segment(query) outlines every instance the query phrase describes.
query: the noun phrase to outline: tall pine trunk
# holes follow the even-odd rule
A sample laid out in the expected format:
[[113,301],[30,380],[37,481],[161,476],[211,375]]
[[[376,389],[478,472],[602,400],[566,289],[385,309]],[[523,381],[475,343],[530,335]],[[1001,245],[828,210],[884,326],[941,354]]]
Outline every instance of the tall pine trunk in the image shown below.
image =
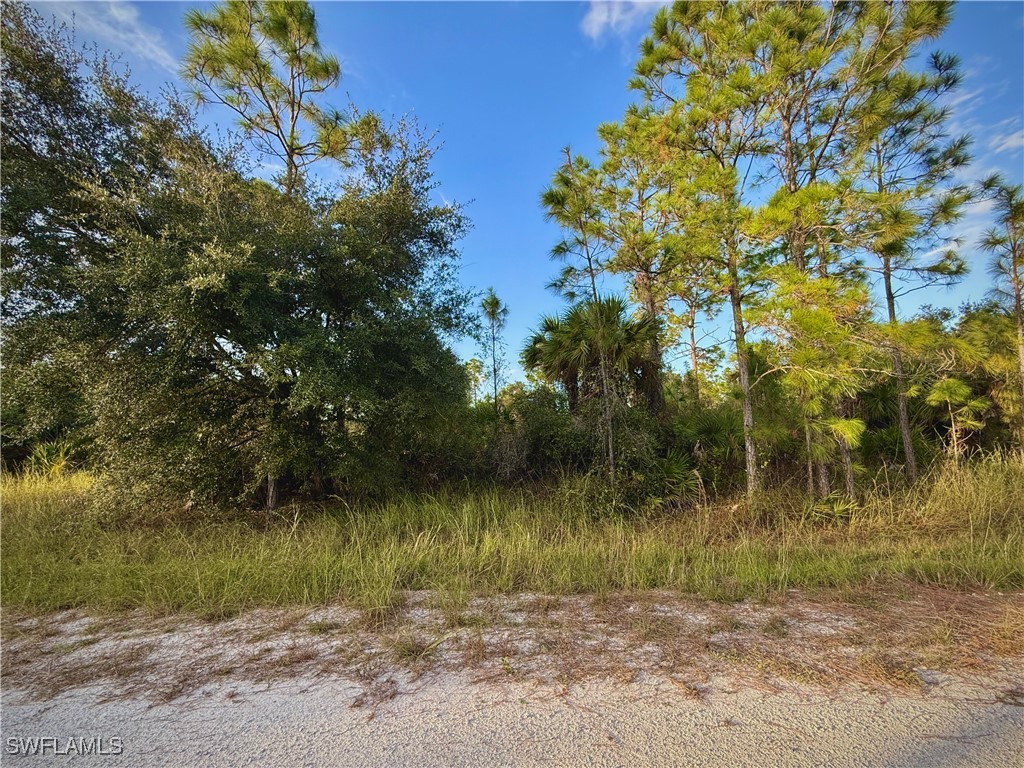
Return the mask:
[[700,399],[699,370],[699,360],[695,332],[695,325],[696,305],[694,304],[689,310],[689,318],[688,327],[690,340],[689,345],[692,385],[695,402],[699,405]]
[[[907,389],[904,368],[901,351],[894,344],[892,352],[894,371],[898,390],[897,399],[899,425],[904,454],[907,477],[911,483],[916,483],[918,479],[918,470],[909,417]],[[882,257],[884,285],[886,298],[889,326],[894,329],[897,325],[897,319],[895,307],[895,298],[892,285],[892,274],[891,263],[888,257]]]
[[496,328],[492,321],[490,329],[491,342],[492,370],[493,399],[495,422],[494,431],[495,437],[497,437],[499,421],[498,386],[498,368],[496,344]]
[[855,498],[856,494],[855,480],[851,448],[845,441],[841,440],[839,446],[844,475],[844,479],[846,495],[851,499]]
[[613,418],[611,396],[611,390],[607,370],[606,356],[603,349],[600,356],[600,369],[602,381],[605,428],[606,432],[609,472],[609,476],[613,486],[616,479],[616,463],[614,439]]
[[[616,463],[614,439],[614,429],[611,396],[611,390],[608,372],[608,367],[605,347],[603,329],[599,327],[598,334],[601,339],[599,353],[599,365],[601,381],[604,424],[605,428],[609,478],[614,487],[616,479]],[[592,299],[596,308],[599,299],[594,263],[589,247],[585,245],[585,255],[588,265]],[[602,313],[598,312],[599,321]]]
[[1021,282],[1017,258],[1012,258],[1010,263],[1011,279],[1011,285],[1014,297],[1014,310],[1016,325],[1018,356],[1021,392],[1021,412],[1020,435],[1021,446],[1024,446],[1024,286]]
[[831,495],[831,480],[830,480],[828,463],[823,461],[815,462],[817,468],[818,474],[819,491],[822,498],[825,498]]
[[742,407],[746,468],[747,492],[748,499],[752,500],[759,487],[757,451],[754,435],[754,423],[749,351],[746,344],[742,302],[742,297],[738,263],[739,259],[738,249],[733,239],[728,245],[729,284],[728,289],[732,312],[737,358],[738,377],[742,396]]
[[808,420],[804,416],[804,427],[806,454],[807,490],[808,499],[815,500],[815,470],[813,456],[813,445],[810,424]]
[[[653,372],[653,379],[644,383],[644,391],[648,409],[651,413],[656,415],[662,412],[664,407],[664,396],[661,380],[663,357],[658,337],[654,336],[650,343],[648,354]],[[636,277],[635,284],[646,312],[650,317],[655,319],[659,317],[659,308],[654,296],[652,274],[645,272],[639,272]]]
[[1021,442],[1024,446],[1024,313],[1020,306],[1019,299],[1016,314],[1017,340],[1018,344],[1019,370],[1021,381]]

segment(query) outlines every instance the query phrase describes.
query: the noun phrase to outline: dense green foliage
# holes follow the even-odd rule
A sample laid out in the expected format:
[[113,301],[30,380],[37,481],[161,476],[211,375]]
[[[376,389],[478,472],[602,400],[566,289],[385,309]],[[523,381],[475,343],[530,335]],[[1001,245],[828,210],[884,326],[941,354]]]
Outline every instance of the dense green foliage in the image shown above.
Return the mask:
[[[747,491],[743,509],[756,518],[778,493],[826,517],[905,494],[933,492],[916,484],[949,460],[956,472],[976,454],[1019,450],[1024,432],[1024,334],[1021,190],[996,178],[959,183],[970,157],[968,136],[952,136],[943,99],[959,86],[958,62],[945,54],[923,55],[951,18],[948,3],[756,2],[682,2],[658,12],[635,69],[638,100],[618,122],[597,127],[601,156],[593,161],[567,150],[540,202],[564,234],[551,253],[561,266],[550,285],[569,302],[563,314],[544,318],[521,348],[528,381],[503,385],[506,304],[491,290],[473,317],[470,291],[455,281],[457,243],[469,226],[459,207],[432,203],[432,137],[352,107],[344,115],[322,101],[341,76],[338,60],[319,49],[314,12],[304,3],[232,2],[186,16],[192,42],[182,69],[200,100],[232,109],[243,133],[224,146],[209,139],[189,104],[141,96],[111,61],[79,52],[66,35],[17,2],[3,6],[3,434],[5,467],[57,475],[78,463],[101,479],[91,502],[147,515],[266,508],[293,501],[351,500],[477,482],[581,499],[594,515],[693,511]],[[950,313],[925,309],[909,320],[900,299],[911,289],[961,278],[965,244],[990,250],[999,297]],[[957,225],[969,200],[992,197],[997,218],[982,244],[959,243]],[[483,359],[461,364],[450,347],[454,338],[473,333],[484,342]],[[726,316],[731,339],[706,346],[700,325]],[[318,162],[343,164],[345,181],[328,186],[314,174]],[[268,154],[285,163],[281,176],[269,183],[256,172]],[[606,277],[626,281],[628,298],[607,294]],[[676,359],[688,360],[685,377],[671,370]]]
[[443,338],[466,327],[466,296],[452,278],[456,242],[467,226],[458,208],[431,204],[430,145],[414,128],[401,123],[389,130],[373,126],[347,158],[353,169],[339,187],[299,194],[250,176],[239,154],[216,146],[194,127],[190,112],[179,103],[152,103],[136,92],[104,61],[82,61],[59,31],[49,30],[23,6],[11,6],[4,14],[3,237],[7,287],[4,317],[4,436],[9,460],[47,438],[67,437],[121,492],[130,489],[134,498],[249,504],[262,498],[272,508],[279,488],[314,496],[393,485],[429,462],[408,447],[429,453],[449,411],[466,400],[467,377]]
[[[801,484],[810,500],[842,497],[853,503],[879,471],[890,481],[917,482],[922,464],[945,455],[956,461],[979,448],[1009,447],[1024,422],[1024,369],[1014,371],[1013,359],[1024,365],[1021,317],[1021,191],[997,178],[961,182],[970,160],[970,136],[952,136],[946,98],[960,83],[957,58],[925,49],[950,22],[949,3],[750,2],[680,2],[659,11],[642,46],[633,85],[643,96],[618,123],[599,126],[600,161],[566,153],[541,203],[566,234],[551,252],[564,266],[552,285],[576,303],[567,318],[597,306],[600,281],[606,274],[625,277],[639,320],[660,328],[630,366],[644,371],[645,393],[593,384],[613,377],[609,359],[596,344],[588,368],[591,395],[605,402],[607,464],[614,484],[619,463],[612,448],[619,434],[631,432],[623,412],[646,407],[657,423],[644,428],[655,446],[641,472],[682,455],[716,494],[735,489],[734,474],[743,472],[749,502],[769,485]],[[953,283],[967,271],[959,248],[978,245],[995,253],[994,272],[1005,303],[964,307],[959,319],[927,311],[915,319],[901,320],[900,299],[921,286]],[[560,321],[546,317],[523,353],[524,366],[565,389],[572,409],[580,376],[555,342],[581,347]],[[982,243],[963,243],[956,230],[968,202],[986,197],[995,199],[999,222]],[[723,346],[702,350],[696,326],[727,308],[732,338]],[[731,450],[711,454],[687,436],[719,420]],[[688,386],[677,386],[663,360],[678,348],[689,361]],[[595,313],[589,331],[597,338],[608,328]],[[722,351],[729,353],[728,368],[713,367]]]

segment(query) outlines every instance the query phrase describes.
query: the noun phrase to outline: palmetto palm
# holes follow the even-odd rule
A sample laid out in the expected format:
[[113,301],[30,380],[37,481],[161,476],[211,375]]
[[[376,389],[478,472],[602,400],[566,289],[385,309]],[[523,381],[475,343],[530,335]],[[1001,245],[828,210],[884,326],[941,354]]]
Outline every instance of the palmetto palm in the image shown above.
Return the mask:
[[616,383],[616,393],[645,394],[646,388],[659,384],[649,357],[650,342],[658,333],[657,321],[646,314],[630,317],[628,304],[618,296],[577,303],[560,317],[544,317],[538,332],[532,336],[521,357],[524,367],[539,372],[546,380],[563,385],[569,397],[570,407],[574,408],[580,397],[593,397],[600,393],[599,379],[602,354]]
[[578,400],[580,375],[581,371],[569,351],[570,341],[570,333],[564,320],[557,316],[546,316],[542,318],[540,329],[532,335],[521,355],[522,365],[528,370],[538,372],[547,382],[560,384],[565,388],[569,401],[570,410],[575,410]]

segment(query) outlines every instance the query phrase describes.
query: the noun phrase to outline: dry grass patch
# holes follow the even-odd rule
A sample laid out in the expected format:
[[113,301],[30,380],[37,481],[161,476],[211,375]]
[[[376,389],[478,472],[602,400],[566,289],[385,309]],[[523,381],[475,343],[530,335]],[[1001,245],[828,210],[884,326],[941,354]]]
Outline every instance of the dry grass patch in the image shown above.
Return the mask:
[[781,638],[786,637],[789,632],[789,622],[784,616],[776,614],[765,621],[760,630],[766,635],[773,638]]
[[853,682],[874,688],[921,690],[929,670],[984,675],[1000,673],[1019,675],[1024,667],[1024,594],[988,595],[901,584],[859,592],[852,603],[842,591],[794,592],[770,604],[747,601],[728,605],[662,591],[547,597],[534,594],[460,599],[461,615],[478,617],[479,623],[452,627],[444,599],[431,592],[407,593],[382,627],[352,607],[332,605],[310,611],[259,609],[217,623],[190,617],[148,616],[140,612],[99,616],[68,612],[45,616],[3,611],[3,684],[47,697],[73,687],[106,683],[122,695],[144,695],[166,700],[214,685],[325,675],[353,680],[366,691],[364,703],[386,699],[394,687],[386,681],[436,671],[468,672],[473,679],[559,682],[565,689],[593,678],[626,682],[645,672],[673,682],[682,695],[701,698],[714,676],[742,673],[749,684],[797,683],[835,689]]
[[314,635],[329,635],[343,629],[346,626],[341,622],[326,620],[315,620],[317,621],[308,622],[305,626],[306,631]]
[[913,663],[891,652],[879,649],[875,649],[859,656],[857,660],[857,669],[859,673],[853,678],[872,687],[907,687],[921,689],[926,682],[917,671]]
[[395,659],[403,664],[419,667],[428,662],[440,646],[447,638],[443,635],[432,639],[424,637],[411,628],[404,628],[399,634],[391,638],[388,642]]

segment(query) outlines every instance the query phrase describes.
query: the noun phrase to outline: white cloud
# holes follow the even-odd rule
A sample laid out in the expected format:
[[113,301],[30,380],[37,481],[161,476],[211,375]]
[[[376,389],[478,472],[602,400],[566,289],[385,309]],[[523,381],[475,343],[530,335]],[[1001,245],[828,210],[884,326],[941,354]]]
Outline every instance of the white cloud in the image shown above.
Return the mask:
[[963,89],[951,96],[945,99],[944,105],[953,112],[962,117],[974,111],[985,102],[982,97],[986,89],[985,85],[974,89]]
[[[941,103],[951,111],[948,126],[949,134],[953,136],[967,134],[974,138],[973,149],[976,161],[968,171],[976,171],[979,166],[985,165],[998,172],[1008,159],[1018,156],[1024,146],[1024,131],[1020,112],[1010,117],[997,121],[993,120],[993,114],[1001,111],[1006,114],[1005,107],[1012,108],[1014,102],[1003,97],[1010,85],[1007,80],[977,84],[983,77],[980,70],[969,70],[965,78],[968,86],[948,95]],[[982,176],[975,174],[974,181]],[[989,61],[981,57],[981,63]]]
[[646,24],[657,8],[665,3],[648,0],[625,0],[610,2],[592,0],[581,23],[581,29],[584,34],[596,42],[609,33],[621,37]]
[[983,233],[992,226],[995,203],[991,198],[980,198],[965,206],[963,217],[956,228],[958,237],[962,242],[963,246],[969,248],[976,246]]
[[1022,147],[1024,149],[1024,128],[1020,128],[1016,130],[1006,133],[998,133],[991,137],[988,143],[988,147],[994,152],[999,153],[1007,152],[1013,155],[1018,154]]
[[983,273],[990,257],[980,249],[979,245],[985,234],[994,224],[993,214],[994,202],[990,199],[980,199],[971,204],[965,209],[963,217],[954,230],[959,243],[959,251],[967,262],[969,269],[973,272]]
[[117,2],[108,0],[103,2],[65,2],[47,3],[37,7],[42,14],[52,13],[58,20],[74,27],[77,34],[91,40],[115,53],[123,53],[148,62],[171,73],[178,73],[178,60],[170,51],[160,31],[146,24],[141,20],[138,8],[132,2]]

